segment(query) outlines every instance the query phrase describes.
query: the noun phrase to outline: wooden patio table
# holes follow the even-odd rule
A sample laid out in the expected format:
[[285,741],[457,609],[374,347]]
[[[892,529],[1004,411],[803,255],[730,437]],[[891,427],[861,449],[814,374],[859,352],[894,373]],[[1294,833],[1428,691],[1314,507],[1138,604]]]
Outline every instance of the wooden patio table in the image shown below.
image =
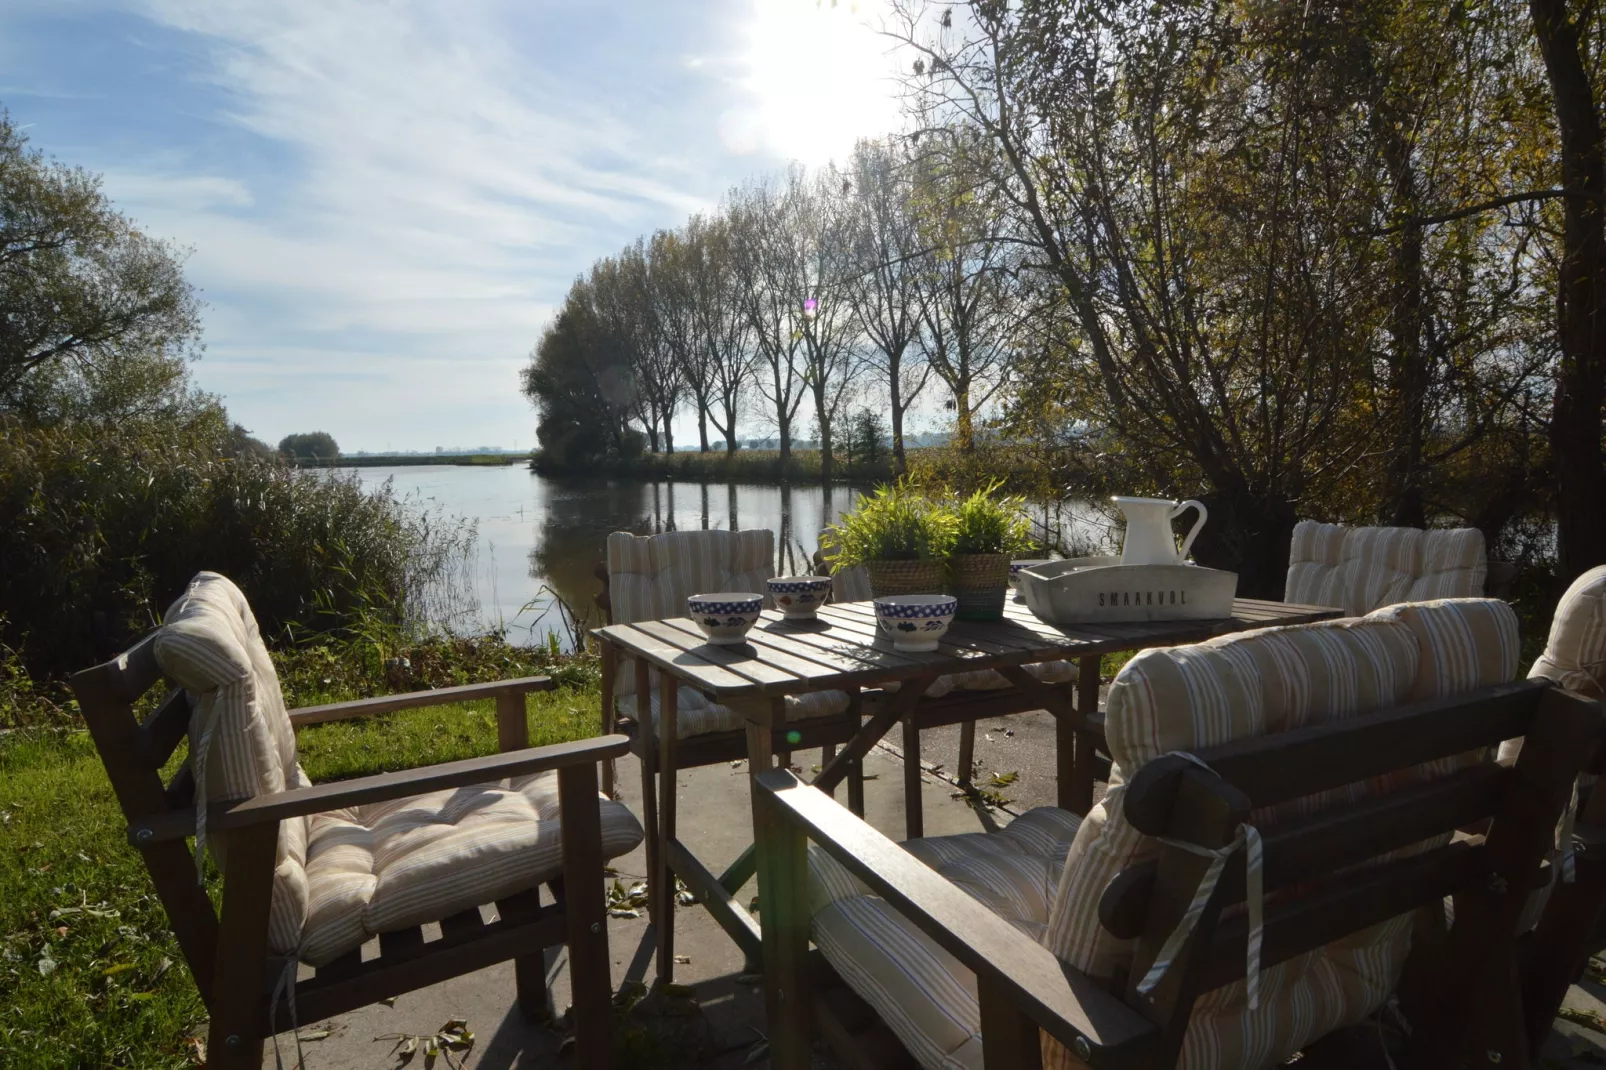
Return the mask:
[[[990,668],[1035,697],[1056,719],[1058,806],[1084,814],[1091,808],[1095,765],[1092,740],[1103,736],[1098,710],[1100,659],[1104,654],[1186,643],[1240,630],[1317,621],[1342,615],[1337,608],[1239,598],[1229,619],[1059,625],[1039,621],[1024,604],[1010,601],[1000,622],[955,622],[932,653],[899,652],[878,628],[870,601],[822,606],[815,621],[790,620],[767,610],[741,646],[710,646],[694,622],[685,618],[611,625],[593,631],[602,647],[605,676],[625,657],[635,660],[639,694],[648,694],[646,667],[660,670],[658,800],[643,799],[648,824],[657,823],[658,846],[649,828],[648,875],[661,979],[673,973],[672,923],[658,911],[673,911],[673,896],[658,893],[679,877],[741,948],[751,964],[762,962],[762,933],[758,922],[733,896],[754,873],[757,858],[752,846],[717,879],[675,836],[675,763],[678,688],[688,685],[741,714],[745,722],[749,778],[774,767],[777,752],[810,746],[807,722],[786,724],[784,697],[819,690],[845,690],[853,697],[848,716],[864,717],[856,734],[829,759],[811,783],[829,794],[895,723],[903,722],[908,839],[923,834],[917,759],[920,729],[987,716],[982,703],[919,702],[931,682],[944,675]],[[1023,669],[1029,663],[1076,659],[1080,674],[1073,706],[1067,689],[1044,684]],[[763,809],[753,806],[755,840],[763,840]],[[855,798],[851,780],[849,807],[862,816],[862,798]],[[645,719],[638,730],[653,731]]]

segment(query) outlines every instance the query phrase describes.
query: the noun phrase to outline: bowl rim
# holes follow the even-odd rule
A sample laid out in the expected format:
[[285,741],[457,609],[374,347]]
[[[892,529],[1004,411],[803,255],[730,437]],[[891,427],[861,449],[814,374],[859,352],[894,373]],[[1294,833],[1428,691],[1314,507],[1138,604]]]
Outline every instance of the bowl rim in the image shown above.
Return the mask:
[[687,599],[688,603],[697,602],[739,603],[755,601],[762,602],[764,595],[760,593],[748,592],[716,592],[712,593],[690,595]]
[[831,576],[811,575],[799,575],[801,576],[773,577],[766,580],[766,584],[808,584],[812,585],[821,584],[829,584],[833,582]]
[[957,596],[945,594],[912,594],[908,595],[891,595],[879,597],[872,600],[876,605],[886,604],[888,605],[927,606],[949,604],[957,604]]

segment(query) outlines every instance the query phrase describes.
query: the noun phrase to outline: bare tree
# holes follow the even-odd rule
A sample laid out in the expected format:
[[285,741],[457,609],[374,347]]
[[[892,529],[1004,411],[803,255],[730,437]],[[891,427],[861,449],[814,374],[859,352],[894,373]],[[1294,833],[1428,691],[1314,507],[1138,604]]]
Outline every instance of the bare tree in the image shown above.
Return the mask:
[[920,330],[920,289],[916,260],[921,248],[913,207],[912,171],[905,141],[862,141],[856,146],[849,168],[853,198],[849,248],[854,259],[844,289],[868,344],[867,365],[877,372],[887,391],[895,474],[907,470],[903,428],[905,416],[929,380],[931,369],[921,349],[914,345]]
[[698,216],[691,218],[686,229],[686,269],[697,326],[694,334],[702,351],[699,374],[705,378],[709,402],[704,407],[716,429],[723,435],[728,456],[737,450],[736,423],[741,395],[754,371],[753,328],[742,306],[742,282],[738,275],[732,223],[726,215]]
[[808,386],[804,365],[804,305],[809,295],[798,290],[796,257],[789,232],[795,230],[791,216],[801,208],[795,193],[804,180],[796,167],[780,179],[771,177],[749,183],[732,191],[728,207],[732,237],[733,265],[739,302],[750,327],[755,353],[755,386],[767,402],[778,435],[782,468],[791,457],[793,425]]
[[709,453],[708,411],[714,388],[714,379],[708,358],[708,351],[700,336],[702,325],[696,306],[692,262],[695,254],[685,234],[662,230],[655,232],[647,248],[648,296],[655,329],[655,342],[671,366],[664,373],[677,377],[685,392],[690,394],[697,416],[700,452]]
[[921,248],[915,256],[921,326],[917,341],[928,365],[947,387],[955,417],[955,444],[964,451],[973,448],[975,419],[1006,383],[1018,348],[1018,329],[1027,304],[1019,283],[1020,243],[1004,233],[1010,224],[1004,205],[986,178],[987,168],[973,169],[974,155],[988,151],[969,126],[927,133],[924,150],[912,162],[911,204]]

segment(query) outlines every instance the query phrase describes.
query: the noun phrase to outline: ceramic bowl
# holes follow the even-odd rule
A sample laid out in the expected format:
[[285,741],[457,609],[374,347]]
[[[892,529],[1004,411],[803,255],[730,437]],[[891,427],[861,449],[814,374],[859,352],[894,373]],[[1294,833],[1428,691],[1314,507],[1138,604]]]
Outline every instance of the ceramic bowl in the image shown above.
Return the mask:
[[874,599],[874,608],[880,626],[893,641],[895,649],[914,652],[935,650],[939,641],[949,628],[957,609],[957,599],[951,595],[920,594],[891,596]]
[[787,619],[813,619],[819,607],[826,602],[832,587],[831,577],[826,576],[773,577],[767,581],[768,591],[775,605]]
[[1015,601],[1024,601],[1024,597],[1020,590],[1018,583],[1018,574],[1021,570],[1048,563],[1049,559],[1019,559],[1011,561],[1009,572],[1009,585],[1015,592],[1014,597]]
[[705,634],[708,643],[714,645],[735,645],[743,643],[746,635],[760,617],[763,607],[763,595],[749,592],[722,592],[693,595],[687,599],[687,614]]

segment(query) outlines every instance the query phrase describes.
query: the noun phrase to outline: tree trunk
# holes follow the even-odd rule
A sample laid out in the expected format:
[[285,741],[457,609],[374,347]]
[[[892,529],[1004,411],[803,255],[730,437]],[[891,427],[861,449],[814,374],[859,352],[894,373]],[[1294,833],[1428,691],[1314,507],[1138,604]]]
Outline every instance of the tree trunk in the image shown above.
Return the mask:
[[821,482],[829,483],[833,477],[834,461],[832,442],[831,415],[826,411],[824,383],[813,388],[820,434],[819,444],[821,464]]
[[645,421],[646,428],[648,436],[650,452],[655,453],[659,453],[659,446],[658,425],[656,413],[655,411],[649,419]]
[[[1382,409],[1392,441],[1386,444],[1388,452],[1380,514],[1387,524],[1420,527],[1426,523],[1424,456],[1428,417],[1427,406],[1432,375],[1431,355],[1424,351],[1423,268],[1423,226],[1413,221],[1400,232],[1390,265],[1392,298],[1386,327],[1390,337],[1389,378]],[[1386,75],[1374,71],[1370,123],[1389,181],[1395,214],[1413,219],[1422,214],[1415,166],[1406,133],[1410,118],[1388,103]]]
[[907,464],[903,439],[903,431],[904,405],[901,398],[898,378],[900,361],[895,359],[891,362],[892,372],[889,380],[890,386],[890,425],[892,441],[892,473],[895,479],[907,473]]
[[1606,198],[1606,169],[1603,165],[1602,129],[1592,93],[1589,69],[1580,50],[1580,29],[1568,19],[1565,0],[1529,0],[1530,12],[1551,85],[1560,136],[1563,186],[1570,192],[1563,200],[1563,249],[1559,267],[1558,340],[1560,349],[1549,434],[1556,477],[1557,537],[1559,581],[1564,584],[1588,568],[1606,561],[1606,523],[1601,522],[1602,503],[1606,501],[1606,475],[1602,451],[1602,405],[1606,398],[1606,232],[1603,228],[1603,202]]
[[786,468],[791,456],[791,417],[785,410],[784,406],[777,406],[777,429],[779,441],[779,448],[780,478],[786,479]]
[[1241,597],[1280,599],[1284,591],[1293,529],[1297,520],[1296,509],[1291,502],[1271,500],[1241,484],[1227,490],[1215,490],[1201,496],[1209,511],[1209,519],[1194,544],[1192,552],[1200,565],[1238,573],[1237,595]]
[[698,427],[700,443],[700,453],[710,453],[710,447],[707,428],[708,420],[708,409],[707,404],[699,401],[698,414]]
[[970,399],[968,382],[963,380],[955,387],[956,427],[956,443],[960,449],[967,452],[973,450],[974,438],[972,414],[969,403]]

